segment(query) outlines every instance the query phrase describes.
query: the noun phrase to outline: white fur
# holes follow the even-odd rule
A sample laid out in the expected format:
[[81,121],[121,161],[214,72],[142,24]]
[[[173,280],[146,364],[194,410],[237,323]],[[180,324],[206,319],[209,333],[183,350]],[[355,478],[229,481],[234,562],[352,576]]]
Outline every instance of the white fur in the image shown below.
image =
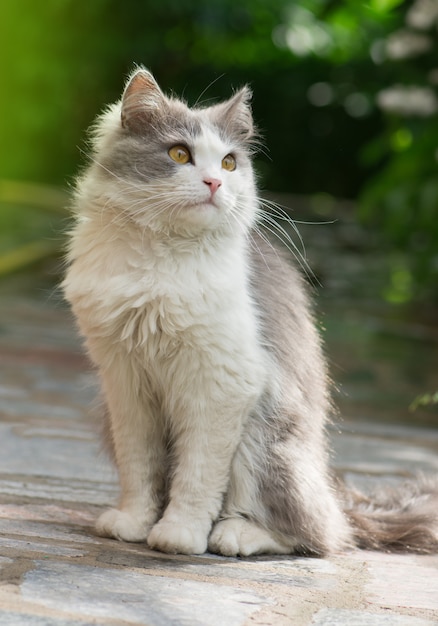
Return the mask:
[[273,537],[273,535],[264,529],[242,518],[230,518],[218,522],[215,526],[209,538],[209,547],[212,552],[218,552],[227,556],[248,556],[260,554],[290,554],[296,545],[292,540],[286,544],[281,542]]
[[[247,417],[266,385],[267,357],[259,345],[256,317],[248,292],[245,235],[246,226],[255,218],[252,178],[221,169],[221,160],[230,150],[208,127],[196,142],[196,166],[182,166],[175,178],[179,196],[175,200],[170,183],[160,183],[160,213],[156,209],[148,187],[132,186],[117,179],[103,184],[91,169],[81,184],[77,199],[78,218],[70,248],[71,265],[64,282],[65,295],[71,303],[91,357],[98,368],[111,418],[111,427],[122,492],[118,510],[109,511],[100,518],[97,527],[100,533],[131,541],[148,539],[150,546],[170,552],[197,553],[205,551],[212,523],[218,517],[229,479],[231,462]],[[173,473],[168,494],[168,504],[160,521],[166,482],[165,472],[169,473],[166,445],[168,438],[171,443]],[[204,179],[209,176],[223,181],[212,202]]]

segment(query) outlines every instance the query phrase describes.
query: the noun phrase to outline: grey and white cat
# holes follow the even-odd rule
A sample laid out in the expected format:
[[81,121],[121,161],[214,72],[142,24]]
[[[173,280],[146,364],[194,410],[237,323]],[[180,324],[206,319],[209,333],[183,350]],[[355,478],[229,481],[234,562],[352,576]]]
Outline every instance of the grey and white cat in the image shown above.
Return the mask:
[[247,87],[225,102],[205,108],[189,108],[180,100],[165,96],[150,73],[140,68],[131,75],[121,101],[108,108],[95,124],[92,162],[78,182],[75,197],[76,221],[69,246],[69,267],[63,286],[99,375],[107,408],[111,448],[119,471],[121,496],[118,508],[103,513],[97,521],[98,533],[128,541],[145,541],[152,548],[171,553],[199,554],[208,550],[226,555],[301,552],[321,555],[355,546],[430,551],[438,549],[438,481],[426,479],[372,505],[364,496],[338,493],[330,477],[324,426],[331,409],[325,363],[300,274],[257,232],[261,208],[257,197],[251,160],[254,131]]

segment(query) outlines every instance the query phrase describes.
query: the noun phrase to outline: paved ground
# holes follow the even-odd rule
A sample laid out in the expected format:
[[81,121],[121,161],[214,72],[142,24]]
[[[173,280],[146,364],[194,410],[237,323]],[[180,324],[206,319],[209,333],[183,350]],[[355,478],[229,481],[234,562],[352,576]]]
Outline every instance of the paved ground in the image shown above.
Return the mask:
[[[310,559],[289,557],[238,559],[206,555],[199,557],[169,556],[153,552],[140,545],[124,544],[94,536],[93,520],[102,508],[114,502],[117,492],[116,476],[100,451],[95,426],[88,407],[94,398],[94,381],[80,352],[68,314],[52,301],[41,303],[0,299],[0,625],[69,626],[103,625],[192,626],[290,625],[419,626],[438,624],[438,557],[359,552],[326,559]],[[384,478],[396,480],[417,470],[438,471],[438,431],[345,422],[332,432],[335,463],[348,479],[360,484]]]

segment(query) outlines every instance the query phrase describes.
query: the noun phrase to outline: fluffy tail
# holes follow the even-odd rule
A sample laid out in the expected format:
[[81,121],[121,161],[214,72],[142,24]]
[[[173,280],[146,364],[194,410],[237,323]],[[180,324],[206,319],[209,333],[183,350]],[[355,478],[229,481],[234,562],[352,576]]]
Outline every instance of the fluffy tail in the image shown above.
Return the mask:
[[384,550],[390,552],[409,552],[423,554],[438,553],[438,477],[428,477],[420,475],[414,480],[407,481],[395,487],[389,486],[378,489],[369,495],[365,495],[349,487],[345,493],[345,512],[350,521],[357,546],[362,549],[375,550]]

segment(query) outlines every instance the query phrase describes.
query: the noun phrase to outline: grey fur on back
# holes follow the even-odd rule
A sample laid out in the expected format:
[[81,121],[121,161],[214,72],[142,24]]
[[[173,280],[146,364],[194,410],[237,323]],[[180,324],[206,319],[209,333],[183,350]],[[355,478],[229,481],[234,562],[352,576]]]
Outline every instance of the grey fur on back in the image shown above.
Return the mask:
[[[397,487],[379,486],[368,496],[331,479],[324,467],[328,460],[324,426],[332,411],[329,380],[325,361],[303,278],[291,265],[285,254],[256,234],[251,235],[252,290],[258,307],[264,344],[280,366],[282,390],[280,399],[266,410],[267,453],[270,457],[269,471],[261,479],[261,493],[269,513],[267,525],[286,535],[310,523],[313,515],[307,516],[310,507],[299,497],[303,493],[295,471],[290,471],[288,454],[307,454],[320,469],[330,489],[337,488],[338,496],[352,533],[345,532],[345,547],[356,544],[359,548],[400,552],[435,553],[438,549],[438,477],[420,476]],[[307,545],[314,545],[316,554],[327,552],[326,537],[318,544],[318,527],[313,527],[307,539]]]
[[[252,232],[250,239],[251,257],[251,282],[253,297],[257,304],[262,342],[277,365],[280,393],[264,406],[265,454],[269,458],[267,472],[260,472],[260,493],[267,513],[266,526],[284,538],[291,535],[302,538],[295,550],[319,554],[349,546],[351,541],[348,527],[337,507],[330,475],[327,469],[328,456],[324,425],[330,417],[331,407],[328,378],[319,335],[316,329],[304,280],[287,258],[285,252],[280,250],[263,237]],[[330,545],[330,536],[322,522],[325,512],[332,513],[337,545]],[[311,496],[315,491],[320,494],[317,500]]]

